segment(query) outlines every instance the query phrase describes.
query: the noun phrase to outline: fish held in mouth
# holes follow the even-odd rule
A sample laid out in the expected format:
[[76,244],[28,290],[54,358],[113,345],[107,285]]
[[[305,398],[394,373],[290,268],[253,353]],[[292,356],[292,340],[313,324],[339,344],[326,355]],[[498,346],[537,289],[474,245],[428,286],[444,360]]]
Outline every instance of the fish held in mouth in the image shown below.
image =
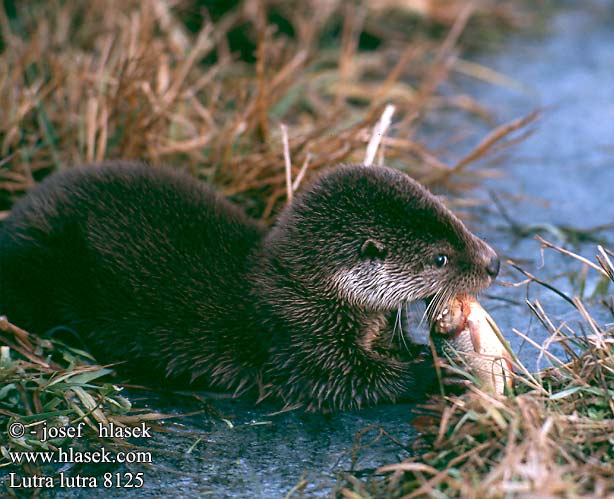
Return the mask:
[[431,337],[436,347],[451,356],[459,358],[462,364],[468,367],[472,375],[476,378],[482,389],[499,394],[504,394],[506,387],[511,389],[513,381],[513,371],[512,358],[502,340],[494,321],[479,303],[475,297],[469,295],[461,294],[452,299],[439,313],[431,325]]

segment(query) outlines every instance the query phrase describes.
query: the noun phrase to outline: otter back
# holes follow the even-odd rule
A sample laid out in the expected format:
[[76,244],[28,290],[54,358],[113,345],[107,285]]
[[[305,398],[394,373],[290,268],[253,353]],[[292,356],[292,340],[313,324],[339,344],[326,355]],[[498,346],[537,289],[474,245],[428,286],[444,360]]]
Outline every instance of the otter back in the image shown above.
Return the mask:
[[148,376],[189,371],[191,378],[204,373],[209,385],[233,388],[244,382],[261,351],[258,344],[240,342],[245,325],[246,257],[262,239],[263,228],[201,183],[185,174],[138,164],[113,163],[72,169],[49,177],[15,205],[0,231],[0,311],[12,321],[40,335],[59,325],[82,334],[101,362],[126,361],[133,372],[146,372]]

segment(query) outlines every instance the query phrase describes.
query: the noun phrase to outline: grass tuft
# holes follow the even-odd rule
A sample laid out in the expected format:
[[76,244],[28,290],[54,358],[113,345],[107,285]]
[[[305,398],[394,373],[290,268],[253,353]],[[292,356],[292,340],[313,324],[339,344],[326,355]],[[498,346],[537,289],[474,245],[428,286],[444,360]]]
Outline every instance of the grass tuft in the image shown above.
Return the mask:
[[[92,439],[98,439],[98,424],[108,425],[113,422],[116,427],[130,426],[141,422],[161,419],[165,415],[134,409],[129,399],[122,395],[122,388],[108,381],[112,370],[107,366],[100,366],[84,351],[70,347],[54,339],[45,339],[32,335],[10,323],[3,316],[0,320],[0,399],[0,426],[2,433],[0,448],[0,468],[14,468],[10,454],[21,451],[55,451],[64,444],[76,445],[79,441],[69,437],[60,437],[42,441],[42,426],[55,427],[73,426],[81,422],[85,423],[83,436]],[[15,422],[25,425],[25,435],[16,437],[8,433],[8,427]],[[105,445],[126,446],[122,440],[105,440]],[[37,470],[34,464],[25,464],[24,468],[30,475]]]

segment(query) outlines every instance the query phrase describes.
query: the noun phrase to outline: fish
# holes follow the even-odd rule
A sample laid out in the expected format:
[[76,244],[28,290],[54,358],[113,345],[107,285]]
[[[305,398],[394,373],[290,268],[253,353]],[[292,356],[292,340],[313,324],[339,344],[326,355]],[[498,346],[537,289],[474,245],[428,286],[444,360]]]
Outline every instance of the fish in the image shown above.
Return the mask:
[[447,355],[460,358],[462,364],[466,365],[473,376],[483,390],[502,395],[513,386],[513,362],[509,346],[505,344],[495,322],[481,305],[475,297],[465,294],[461,294],[454,297],[442,310],[431,324],[431,338],[437,346]]

